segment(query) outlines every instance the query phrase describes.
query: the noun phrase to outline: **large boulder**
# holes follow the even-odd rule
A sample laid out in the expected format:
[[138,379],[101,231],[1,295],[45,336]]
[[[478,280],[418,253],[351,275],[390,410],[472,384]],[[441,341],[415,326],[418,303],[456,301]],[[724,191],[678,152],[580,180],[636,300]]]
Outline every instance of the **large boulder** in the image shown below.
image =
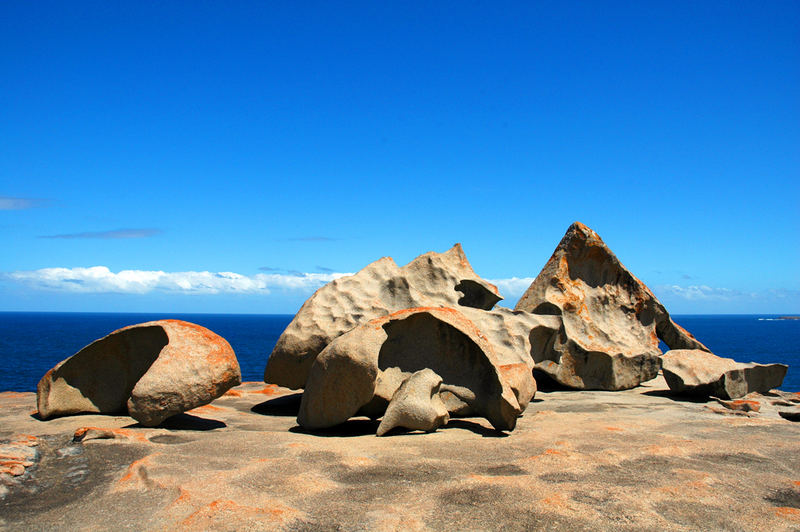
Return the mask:
[[671,391],[681,394],[704,396],[712,396],[724,399],[734,399],[742,397],[752,392],[767,392],[781,385],[786,374],[788,366],[781,364],[740,363],[730,358],[723,358],[703,350],[670,350],[662,356],[663,374]]
[[160,320],[122,328],[90,344],[46,373],[37,385],[37,399],[39,415],[44,419],[56,416],[84,413],[128,414],[145,426],[154,426],[171,416],[211,402],[242,381],[240,368],[233,350],[226,340],[207,329],[192,323],[176,320]]
[[432,432],[449,421],[449,413],[438,393],[443,379],[430,369],[426,368],[410,375],[400,386],[393,395],[379,426],[376,434],[381,437],[394,428],[400,427],[412,430],[420,430],[428,432]]
[[460,245],[456,245],[445,253],[429,252],[418,257],[404,267],[398,267],[390,257],[379,259],[353,275],[337,279],[320,288],[305,303],[280,337],[267,362],[264,381],[297,390],[304,387],[311,367],[318,354],[335,338],[359,324],[406,308],[423,307],[444,307],[490,309],[501,299],[495,286],[478,277],[472,269]]
[[[369,405],[375,418],[380,414],[375,402],[376,390],[385,386],[384,396],[395,392],[390,388],[405,375],[429,368],[442,377],[441,391],[447,391],[477,414],[485,418],[498,430],[513,430],[522,409],[492,345],[475,325],[456,309],[427,307],[406,309],[367,322],[334,339],[315,359],[310,370],[298,415],[298,424],[307,429],[327,428],[344,422]],[[516,384],[526,394],[531,394],[536,385],[529,382],[527,387]],[[522,398],[526,404],[531,399],[527,395]],[[514,378],[521,379],[516,371]]]
[[569,229],[542,270],[516,305],[516,310],[537,314],[561,316],[561,323],[557,334],[535,338],[533,354],[536,367],[564,385],[580,389],[618,390],[631,388],[657,375],[660,365],[659,338],[672,349],[698,349],[708,351],[706,347],[673,321],[664,307],[644,284],[629,272],[595,232],[577,221]]

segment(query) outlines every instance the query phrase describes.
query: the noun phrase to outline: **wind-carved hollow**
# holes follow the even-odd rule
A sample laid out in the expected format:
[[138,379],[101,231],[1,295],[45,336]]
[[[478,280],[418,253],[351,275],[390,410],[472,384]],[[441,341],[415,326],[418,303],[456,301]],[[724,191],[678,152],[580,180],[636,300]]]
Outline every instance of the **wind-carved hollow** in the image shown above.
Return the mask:
[[[475,397],[501,396],[502,387],[494,367],[477,344],[461,331],[427,313],[419,313],[402,320],[392,321],[383,326],[388,337],[379,351],[378,366],[381,372],[394,366],[409,374],[429,367],[441,377],[443,382],[442,387],[452,391],[465,388],[472,392],[458,398],[468,403],[473,402]],[[481,405],[475,405],[477,410]]]
[[455,286],[455,290],[464,294],[458,301],[458,305],[486,310],[490,310],[494,307],[496,303],[503,299],[502,297],[497,295],[484,285],[474,280],[462,280]]
[[556,305],[552,303],[548,302],[542,302],[533,309],[532,313],[542,315],[554,315],[558,316],[562,315],[561,309]]
[[[54,369],[48,394],[39,394],[48,404],[39,406],[40,415],[47,417],[82,412],[127,413],[127,402],[136,384],[149,369],[170,340],[161,326],[131,328],[127,331],[108,336],[92,343]],[[50,409],[49,404],[56,405],[60,403],[73,405],[69,412]],[[69,397],[78,402],[61,401],[61,397]]]

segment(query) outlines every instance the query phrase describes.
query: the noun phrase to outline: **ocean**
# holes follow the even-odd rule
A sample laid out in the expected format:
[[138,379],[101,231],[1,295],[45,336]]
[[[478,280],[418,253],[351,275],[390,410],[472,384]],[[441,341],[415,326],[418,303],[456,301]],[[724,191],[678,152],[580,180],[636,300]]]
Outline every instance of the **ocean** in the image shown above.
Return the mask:
[[[37,382],[45,372],[57,363],[80,350],[84,346],[116,329],[137,323],[166,318],[182,319],[202,325],[227,339],[235,351],[241,367],[243,381],[261,381],[266,361],[278,338],[293,317],[292,315],[170,314],[0,312],[0,356],[4,369],[0,374],[0,391],[35,391]],[[717,354],[743,362],[779,362],[791,366],[781,389],[788,391],[800,391],[800,320],[778,320],[776,315],[673,315],[675,321],[691,332]]]

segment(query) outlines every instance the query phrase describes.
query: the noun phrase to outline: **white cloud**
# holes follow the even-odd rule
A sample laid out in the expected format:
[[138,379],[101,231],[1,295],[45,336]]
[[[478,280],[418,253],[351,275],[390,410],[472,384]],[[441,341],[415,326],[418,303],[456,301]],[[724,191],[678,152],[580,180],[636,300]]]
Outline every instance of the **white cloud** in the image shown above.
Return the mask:
[[39,236],[40,238],[55,239],[119,239],[146,238],[159,235],[164,231],[153,228],[140,228],[138,229],[120,229],[104,231],[86,232],[64,234],[48,235]]
[[41,204],[41,200],[30,198],[19,198],[3,196],[0,196],[0,210],[21,210],[33,208],[38,206]]
[[50,268],[28,271],[17,271],[3,275],[7,279],[22,283],[41,289],[61,291],[91,293],[123,293],[142,294],[154,292],[209,294],[224,293],[257,293],[266,294],[275,289],[298,291],[311,291],[334,279],[351,274],[347,273],[305,273],[298,275],[276,274],[257,274],[248,276],[232,272],[217,272],[199,271],[173,272],[138,270],[124,270],[114,273],[104,266],[96,266],[87,268]]
[[518,298],[524,293],[534,280],[536,278],[530,277],[521,278],[513,277],[512,278],[500,279],[489,279],[488,281],[498,287],[500,294],[507,298]]
[[677,285],[661,285],[655,287],[655,291],[659,297],[674,296],[689,300],[720,300],[724,301],[743,298],[744,297],[756,297],[757,294],[746,293],[741,291],[727,288],[711,287],[704,285],[693,285],[684,287]]

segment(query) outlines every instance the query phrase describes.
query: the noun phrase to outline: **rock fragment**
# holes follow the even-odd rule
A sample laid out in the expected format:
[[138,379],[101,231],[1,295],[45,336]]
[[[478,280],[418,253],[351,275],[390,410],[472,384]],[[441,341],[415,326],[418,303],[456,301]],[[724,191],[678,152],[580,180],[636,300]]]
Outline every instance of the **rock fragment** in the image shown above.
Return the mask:
[[211,402],[241,381],[240,369],[234,353],[227,341],[204,327],[180,320],[162,320],[124,327],[94,342],[48,371],[37,386],[37,400],[39,415],[44,419],[56,416],[84,413],[128,414],[145,426],[154,426],[171,416]]
[[656,376],[659,368],[659,338],[672,348],[709,350],[672,320],[664,307],[644,284],[627,270],[597,234],[585,225],[577,222],[572,224],[545,266],[516,305],[516,310],[538,314],[561,316],[561,326],[556,335],[538,345],[533,357],[537,367],[562,384],[579,389],[621,390],[633,387]]
[[495,286],[477,276],[468,262],[459,243],[445,253],[429,252],[418,257],[404,267],[398,267],[391,258],[385,257],[372,263],[353,275],[337,279],[320,288],[304,304],[279,339],[267,362],[264,378],[266,382],[293,389],[303,388],[315,358],[332,340],[359,324],[406,308],[423,307],[440,307],[490,309],[501,299]]
[[781,364],[771,364],[741,363],[729,358],[724,358],[705,351],[697,350],[671,350],[663,355],[662,360],[664,377],[671,391],[675,393],[702,396],[713,396],[724,399],[736,399],[753,392],[763,393],[780,386],[789,366]]
[[450,421],[447,409],[439,396],[439,390],[443,379],[433,371],[427,368],[414,373],[403,382],[394,394],[377,430],[377,435],[382,436],[394,428],[401,427],[412,430],[431,432]]

